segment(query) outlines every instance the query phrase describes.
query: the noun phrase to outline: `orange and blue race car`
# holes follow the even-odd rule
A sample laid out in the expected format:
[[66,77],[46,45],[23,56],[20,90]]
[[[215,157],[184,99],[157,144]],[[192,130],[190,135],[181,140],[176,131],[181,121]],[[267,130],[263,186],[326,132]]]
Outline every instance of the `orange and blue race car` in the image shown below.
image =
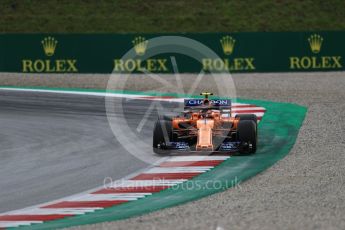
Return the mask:
[[205,98],[197,99],[184,99],[184,110],[181,114],[174,116],[170,116],[164,115],[159,117],[155,124],[153,134],[153,151],[157,154],[182,153],[180,152],[197,153],[230,153],[251,154],[256,152],[257,144],[257,118],[255,114],[242,114],[231,117],[231,99],[209,98],[214,94],[205,92],[200,94]]

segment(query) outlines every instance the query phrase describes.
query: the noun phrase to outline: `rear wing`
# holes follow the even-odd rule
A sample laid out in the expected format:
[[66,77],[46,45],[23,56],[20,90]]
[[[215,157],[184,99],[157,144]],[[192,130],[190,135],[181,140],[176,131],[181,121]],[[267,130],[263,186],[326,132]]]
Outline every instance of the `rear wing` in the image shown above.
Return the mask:
[[190,109],[206,109],[204,108],[220,110],[229,109],[230,111],[231,107],[231,100],[229,99],[209,99],[209,104],[207,105],[204,104],[204,100],[206,99],[184,99],[184,108],[185,110]]

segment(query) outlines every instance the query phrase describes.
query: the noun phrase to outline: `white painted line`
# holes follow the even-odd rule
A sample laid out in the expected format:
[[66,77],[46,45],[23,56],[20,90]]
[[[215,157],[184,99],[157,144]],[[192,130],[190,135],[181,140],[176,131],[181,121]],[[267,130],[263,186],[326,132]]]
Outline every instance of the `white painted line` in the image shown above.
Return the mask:
[[107,92],[100,92],[82,91],[78,91],[60,90],[56,90],[36,89],[16,88],[11,88],[1,87],[0,90],[17,91],[29,92],[48,93],[64,94],[83,95],[93,96],[106,97],[112,97],[125,98],[142,99],[140,98],[145,96],[146,95],[128,94],[117,93]]
[[229,156],[176,156],[178,157],[173,157],[166,160],[169,161],[201,161],[214,161],[212,160],[224,161],[231,157]]
[[36,224],[43,223],[43,221],[0,221],[0,228],[16,227],[26,225]]
[[30,215],[28,214],[33,215],[60,215],[69,214],[78,215],[90,212],[93,212],[100,209],[104,209],[102,208],[57,208],[59,209],[51,208],[32,208],[30,209],[19,210],[10,214],[13,215]]
[[148,96],[138,96],[137,100],[138,99],[142,99],[145,100],[156,101],[171,102],[183,103],[184,101],[184,99],[180,98],[164,98],[160,97]]
[[242,103],[232,102],[232,106],[240,106],[238,105],[245,106],[250,106],[250,104]]
[[177,173],[200,172],[204,172],[208,171],[214,167],[212,166],[206,166],[204,167],[156,167],[152,168],[145,172],[144,172],[145,174],[160,173]]
[[[89,196],[91,197],[86,197],[82,199],[81,198],[79,199],[71,200],[69,199],[65,201],[68,202],[80,202],[97,201],[134,201],[138,199],[138,198],[132,197],[131,198],[127,197],[105,197],[103,198],[99,197],[95,197]],[[139,197],[139,198],[143,198],[144,197]]]
[[[175,180],[132,180],[122,181],[119,183],[114,183],[113,185],[114,188],[119,187],[142,187],[151,186],[149,187],[156,186],[171,186],[182,183],[187,180],[185,179],[179,179]],[[145,173],[145,170],[144,172],[141,173]]]
[[[106,198],[107,197],[111,198],[114,197],[114,198],[118,197],[122,197],[137,198],[144,197],[148,195],[152,195],[152,193],[118,193],[114,194],[85,194],[84,196],[80,196],[80,200],[81,199],[88,197],[102,197]],[[75,200],[77,199],[72,199]]]
[[151,100],[168,101],[179,102],[183,102],[184,100],[185,99],[177,98],[167,98],[161,97],[155,98],[155,96],[136,94],[132,94],[120,93],[116,93],[109,91],[102,92],[82,91],[59,90],[40,89],[20,88],[12,88],[0,87],[0,90],[17,91],[29,92],[48,93],[64,94],[81,95],[95,96],[104,97],[108,97],[127,98],[132,99]]
[[234,108],[233,107],[232,112],[243,111],[250,110],[250,111],[265,110],[263,107],[243,107],[241,108]]
[[[145,197],[146,195],[139,194],[139,193],[135,195],[129,195],[132,193],[128,193],[128,195],[124,194],[87,194],[83,196],[77,198],[65,200],[68,201],[93,201],[110,200],[136,200],[136,199]],[[147,193],[150,195],[151,195],[151,193]]]

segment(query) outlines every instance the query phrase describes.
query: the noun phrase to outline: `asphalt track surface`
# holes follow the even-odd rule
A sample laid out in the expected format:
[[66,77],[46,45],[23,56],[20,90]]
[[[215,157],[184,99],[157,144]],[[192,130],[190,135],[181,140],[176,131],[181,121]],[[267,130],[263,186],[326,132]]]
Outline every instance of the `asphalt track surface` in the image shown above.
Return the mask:
[[[142,162],[127,152],[116,140],[110,128],[106,115],[104,97],[83,96],[62,94],[46,93],[22,92],[0,90],[0,144],[1,148],[0,155],[0,212],[4,212],[54,200],[88,190],[102,185],[105,178],[110,177],[115,180],[146,167],[147,163]],[[135,128],[138,123],[137,117],[141,118],[146,111],[148,101],[131,100],[124,109],[128,111],[135,111],[135,114],[129,112],[125,114],[129,126]],[[144,129],[141,134],[148,137],[152,135],[152,129]],[[153,113],[146,125],[150,126],[156,117]],[[153,153],[147,153],[152,157]]]

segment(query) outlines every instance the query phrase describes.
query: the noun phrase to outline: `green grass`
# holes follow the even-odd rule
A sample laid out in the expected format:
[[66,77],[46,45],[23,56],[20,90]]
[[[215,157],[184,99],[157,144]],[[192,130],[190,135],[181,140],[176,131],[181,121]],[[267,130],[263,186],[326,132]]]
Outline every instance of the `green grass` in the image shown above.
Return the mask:
[[300,31],[323,30],[345,30],[345,4],[343,0],[215,0],[204,0],[200,1],[194,0],[103,0],[0,0],[0,33],[38,32],[99,33],[156,32],[227,32],[250,31]]

